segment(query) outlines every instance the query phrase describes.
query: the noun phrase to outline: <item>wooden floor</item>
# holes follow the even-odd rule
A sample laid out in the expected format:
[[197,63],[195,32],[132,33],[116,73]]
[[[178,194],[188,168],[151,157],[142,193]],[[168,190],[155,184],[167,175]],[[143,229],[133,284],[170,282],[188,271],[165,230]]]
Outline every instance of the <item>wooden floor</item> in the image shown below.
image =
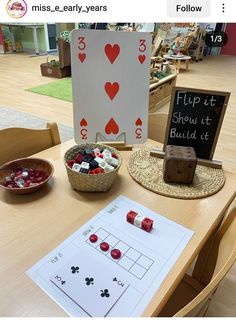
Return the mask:
[[46,62],[46,56],[34,57],[30,57],[24,54],[10,54],[6,55],[0,55],[0,72],[2,76],[2,81],[0,84],[0,106],[17,109],[17,110],[25,112],[57,122],[72,126],[73,121],[72,103],[25,91],[27,89],[36,86],[45,84],[56,81],[57,79],[42,77],[40,70],[40,64]]
[[[71,126],[73,126],[73,118],[72,103],[67,102],[36,94],[25,91],[25,89],[55,81],[54,79],[42,77],[40,71],[40,64],[46,61],[46,57],[30,57],[24,54],[11,54],[7,55],[0,55],[0,71],[1,75],[0,92],[0,107],[6,107],[29,113],[44,118]],[[223,161],[223,167],[232,172],[236,173],[236,83],[235,79],[236,71],[236,57],[224,56],[209,56],[201,62],[190,64],[189,71],[181,70],[177,80],[177,85],[182,86],[223,91],[231,92],[231,95],[222,127],[214,158]],[[207,316],[236,316],[236,264],[232,269],[218,289],[207,313]],[[168,105],[160,110],[168,111]]]

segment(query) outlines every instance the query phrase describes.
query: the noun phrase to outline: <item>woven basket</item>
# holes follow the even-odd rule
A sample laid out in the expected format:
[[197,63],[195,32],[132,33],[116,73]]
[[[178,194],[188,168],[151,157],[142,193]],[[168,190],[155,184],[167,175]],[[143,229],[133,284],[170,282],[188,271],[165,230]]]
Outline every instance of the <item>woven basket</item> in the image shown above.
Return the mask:
[[[109,190],[115,180],[122,162],[122,157],[119,151],[118,151],[112,147],[104,145],[98,144],[83,144],[74,146],[68,150],[65,154],[64,159],[64,163],[66,168],[69,181],[73,189],[81,191],[94,192],[103,192]],[[96,174],[87,174],[79,173],[74,171],[67,165],[67,161],[75,158],[79,151],[83,150],[86,148],[95,148],[104,149],[106,148],[117,155],[119,162],[119,164],[117,168],[111,171],[106,173]]]

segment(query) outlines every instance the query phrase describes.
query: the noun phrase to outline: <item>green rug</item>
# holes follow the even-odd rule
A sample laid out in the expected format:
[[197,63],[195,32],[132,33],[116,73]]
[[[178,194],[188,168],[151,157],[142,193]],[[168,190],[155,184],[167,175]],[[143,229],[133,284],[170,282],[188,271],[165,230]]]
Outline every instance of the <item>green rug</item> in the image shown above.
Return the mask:
[[72,102],[72,85],[71,78],[64,78],[64,79],[54,82],[35,87],[27,89],[25,90],[27,91],[51,97],[70,102]]

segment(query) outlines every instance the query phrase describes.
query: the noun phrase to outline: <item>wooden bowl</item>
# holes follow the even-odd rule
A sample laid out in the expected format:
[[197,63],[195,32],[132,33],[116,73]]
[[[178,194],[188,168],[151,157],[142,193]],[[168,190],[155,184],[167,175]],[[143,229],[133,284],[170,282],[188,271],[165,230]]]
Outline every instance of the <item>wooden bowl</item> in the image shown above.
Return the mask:
[[[20,194],[26,194],[34,192],[38,190],[47,183],[50,178],[52,177],[54,170],[54,168],[52,164],[48,161],[43,159],[37,158],[21,158],[23,159],[19,159],[11,161],[7,163],[0,167],[0,187],[11,193]],[[36,184],[33,186],[31,186],[23,188],[9,188],[3,185],[6,176],[8,176],[15,171],[14,170],[19,167],[26,168],[31,168],[36,170],[43,171],[48,175],[47,179],[40,183]]]

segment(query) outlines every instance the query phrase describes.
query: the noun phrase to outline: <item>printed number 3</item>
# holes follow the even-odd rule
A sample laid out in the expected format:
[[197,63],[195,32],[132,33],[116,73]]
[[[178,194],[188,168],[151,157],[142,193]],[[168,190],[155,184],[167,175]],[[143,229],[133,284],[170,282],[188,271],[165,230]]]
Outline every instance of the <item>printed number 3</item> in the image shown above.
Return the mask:
[[146,50],[146,43],[145,45],[146,40],[144,39],[140,39],[140,43],[139,50],[141,52],[145,52]]
[[85,37],[78,37],[78,47],[80,50],[84,50],[86,47],[85,41]]

